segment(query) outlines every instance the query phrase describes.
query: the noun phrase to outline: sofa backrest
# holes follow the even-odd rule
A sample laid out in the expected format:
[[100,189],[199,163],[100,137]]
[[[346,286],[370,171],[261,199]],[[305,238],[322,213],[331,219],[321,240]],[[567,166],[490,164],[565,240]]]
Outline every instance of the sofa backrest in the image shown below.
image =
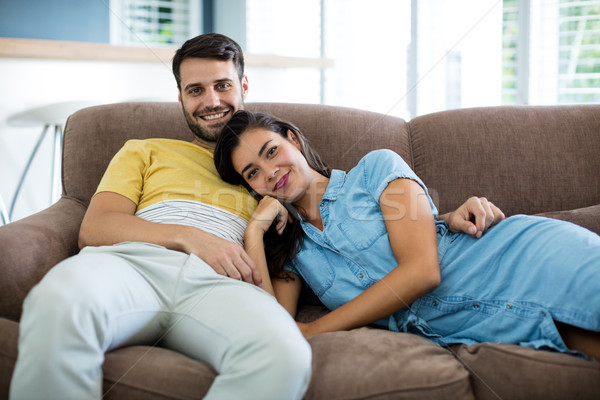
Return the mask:
[[[79,111],[68,118],[64,133],[63,162],[63,194],[87,205],[111,159],[127,140],[159,137],[191,141],[193,136],[187,125],[179,103],[118,103],[87,108]],[[318,105],[279,103],[248,103],[246,109],[271,114],[293,123],[299,127],[330,167],[347,170],[356,164],[363,155],[372,150],[382,148],[393,149],[406,159],[410,159],[407,125],[403,119],[365,111],[340,107]]]
[[[581,208],[600,204],[600,105],[542,107],[538,106],[473,108],[447,111],[416,117],[408,123],[399,118],[349,108],[319,105],[279,103],[248,103],[246,109],[271,114],[296,124],[332,168],[348,170],[365,154],[373,149],[388,148],[399,153],[425,182],[441,213],[453,210],[472,195],[488,197],[508,215],[519,213],[529,214]],[[178,103],[120,103],[87,108],[70,116],[65,129],[63,164],[63,193],[87,205],[112,157],[127,139],[161,137],[189,140],[193,138]]]
[[409,123],[409,132],[413,155],[412,164],[414,169],[437,199],[441,213],[451,211],[460,205],[470,195],[485,196],[494,202],[508,215],[519,213],[533,214],[550,211],[571,210],[600,204],[600,105],[572,105],[568,106],[550,106],[492,107],[464,109],[440,112],[414,118]]

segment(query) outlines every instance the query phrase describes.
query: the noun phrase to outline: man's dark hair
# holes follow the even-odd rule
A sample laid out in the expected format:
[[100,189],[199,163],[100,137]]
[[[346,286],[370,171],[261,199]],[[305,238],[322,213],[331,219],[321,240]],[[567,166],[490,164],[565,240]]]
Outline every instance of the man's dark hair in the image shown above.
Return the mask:
[[172,65],[173,73],[177,83],[178,88],[181,92],[181,83],[180,68],[181,64],[185,59],[192,58],[210,58],[225,61],[232,60],[237,71],[240,82],[244,74],[244,61],[243,52],[240,46],[233,40],[225,35],[214,33],[207,33],[195,37],[186,41],[181,48],[177,50],[173,58]]

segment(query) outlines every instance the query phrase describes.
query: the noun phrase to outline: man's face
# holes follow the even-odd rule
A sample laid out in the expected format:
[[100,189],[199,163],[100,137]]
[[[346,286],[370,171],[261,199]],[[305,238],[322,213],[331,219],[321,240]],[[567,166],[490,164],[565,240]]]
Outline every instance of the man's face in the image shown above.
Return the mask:
[[249,86],[245,75],[240,82],[233,62],[204,58],[190,58],[183,61],[180,66],[181,88],[179,95],[179,100],[182,105],[185,117],[190,128],[194,133],[201,144],[207,147],[214,147],[216,140],[235,111],[243,109],[243,103]]

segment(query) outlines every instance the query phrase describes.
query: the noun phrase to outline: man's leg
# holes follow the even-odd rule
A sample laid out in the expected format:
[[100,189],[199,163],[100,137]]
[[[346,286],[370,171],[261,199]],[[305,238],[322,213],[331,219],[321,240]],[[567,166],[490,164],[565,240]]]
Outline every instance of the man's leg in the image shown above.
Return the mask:
[[158,338],[161,313],[161,297],[157,293],[130,263],[103,247],[104,251],[94,249],[80,254],[64,261],[51,270],[26,298],[20,328],[19,355],[11,384],[10,399],[100,399],[102,395],[102,373],[101,368],[106,350],[130,343],[150,343]]
[[295,322],[273,297],[255,286],[218,275],[207,265],[196,257],[191,256],[180,277],[178,289],[174,297],[174,310],[163,342],[164,346],[205,362],[212,366],[219,373],[205,399],[232,399],[289,400],[302,398],[310,379],[311,354],[310,347],[299,331]]

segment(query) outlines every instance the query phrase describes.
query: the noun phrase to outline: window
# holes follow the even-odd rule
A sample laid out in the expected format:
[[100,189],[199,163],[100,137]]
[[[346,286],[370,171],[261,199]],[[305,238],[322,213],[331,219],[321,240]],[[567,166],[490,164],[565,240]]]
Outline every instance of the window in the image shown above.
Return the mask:
[[197,35],[200,30],[200,10],[201,2],[193,0],[111,0],[110,4],[111,12],[111,43],[120,45],[171,46],[178,46],[191,37]]
[[254,86],[250,101],[320,102],[375,111],[408,119],[418,115],[455,108],[509,104],[555,104],[600,102],[600,0],[402,0],[277,0],[243,0],[247,7],[247,52],[302,57],[323,57],[333,61],[333,66],[320,70],[316,68],[256,68],[248,75],[264,82]]
[[594,103],[600,102],[600,0],[504,0],[503,51],[503,104],[549,104]]

